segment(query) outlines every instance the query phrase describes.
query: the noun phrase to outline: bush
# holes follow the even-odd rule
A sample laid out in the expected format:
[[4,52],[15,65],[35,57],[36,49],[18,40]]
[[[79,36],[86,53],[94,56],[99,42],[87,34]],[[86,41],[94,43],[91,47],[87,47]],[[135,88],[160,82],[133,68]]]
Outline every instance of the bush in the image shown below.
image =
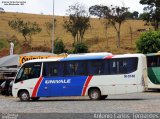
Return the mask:
[[61,39],[57,38],[54,43],[54,53],[56,54],[60,54],[66,52],[64,43],[63,42]]
[[137,42],[136,45],[138,52],[144,53],[144,54],[148,53],[152,53],[156,52],[160,50],[160,31],[148,31],[150,32],[143,33],[140,38]]
[[72,49],[71,49],[66,52],[69,54],[74,54],[74,50]]
[[4,39],[0,39],[0,49],[1,51],[4,47],[5,48],[9,49],[9,46],[7,40]]
[[83,43],[79,43],[75,45],[74,48],[74,53],[87,53],[88,52],[88,48],[87,45],[86,45]]
[[2,42],[0,42],[0,49],[4,48],[4,46]]

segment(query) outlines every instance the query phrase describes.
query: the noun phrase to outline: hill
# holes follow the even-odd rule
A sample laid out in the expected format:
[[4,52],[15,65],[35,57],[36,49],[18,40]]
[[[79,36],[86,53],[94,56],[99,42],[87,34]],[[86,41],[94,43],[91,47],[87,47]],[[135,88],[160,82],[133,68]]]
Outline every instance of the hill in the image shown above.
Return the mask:
[[[141,20],[129,20],[122,24],[121,31],[121,48],[119,49],[116,48],[116,37],[117,39],[116,33],[113,27],[111,25],[108,29],[107,34],[102,23],[99,19],[93,18],[91,20],[91,27],[86,33],[84,37],[84,42],[88,45],[90,53],[91,52],[111,52],[115,54],[124,53],[132,53],[136,52],[136,50],[135,43],[139,37],[141,33],[137,30],[140,29],[149,29],[149,26],[144,26],[144,22]],[[23,13],[3,13],[5,14],[0,14],[0,46],[1,50],[4,49],[8,49],[9,45],[8,41],[7,44],[5,41],[14,35],[15,35],[20,42],[23,42],[24,38],[20,34],[13,30],[8,26],[8,21],[16,18],[20,18],[24,20],[33,22],[35,21],[39,24],[42,29],[41,33],[38,34],[33,36],[32,46],[35,47],[42,45],[47,44],[47,46],[51,48],[51,41],[52,37],[48,35],[45,26],[45,22],[48,22],[52,20],[52,16],[46,15],[25,14]],[[61,38],[64,42],[67,50],[72,48],[73,39],[70,33],[66,32],[62,25],[63,25],[63,17],[61,16],[55,16],[56,20],[57,20],[56,23],[55,34],[54,38]],[[16,46],[16,53],[20,53],[22,52],[20,46]],[[131,40],[130,27],[132,30],[133,36],[133,40],[131,45]],[[108,38],[108,48],[107,45],[107,41],[106,35]],[[1,43],[2,41],[6,43]],[[8,51],[4,52],[7,53],[7,52]]]

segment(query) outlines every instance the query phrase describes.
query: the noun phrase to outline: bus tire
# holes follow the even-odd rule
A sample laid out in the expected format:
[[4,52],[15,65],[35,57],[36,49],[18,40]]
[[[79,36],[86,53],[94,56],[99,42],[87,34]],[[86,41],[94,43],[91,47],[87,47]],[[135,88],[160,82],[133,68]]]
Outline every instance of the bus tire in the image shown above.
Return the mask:
[[101,100],[105,100],[108,96],[109,95],[102,95],[101,98]]
[[28,91],[24,90],[22,90],[19,94],[20,101],[29,101],[30,99],[30,97]]
[[93,88],[89,90],[89,98],[92,100],[100,100],[101,98],[101,93],[99,89],[97,88]]
[[31,100],[34,101],[38,101],[40,97],[31,97]]

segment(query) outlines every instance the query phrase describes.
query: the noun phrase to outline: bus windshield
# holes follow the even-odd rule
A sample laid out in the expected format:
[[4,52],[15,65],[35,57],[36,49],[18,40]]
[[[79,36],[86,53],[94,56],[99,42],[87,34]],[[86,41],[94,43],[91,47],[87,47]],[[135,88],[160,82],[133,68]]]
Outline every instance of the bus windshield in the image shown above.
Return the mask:
[[17,75],[17,77],[15,81],[15,83],[21,81],[31,79],[40,77],[41,68],[41,64],[43,63],[31,63],[27,64],[27,63],[23,65],[19,71]]

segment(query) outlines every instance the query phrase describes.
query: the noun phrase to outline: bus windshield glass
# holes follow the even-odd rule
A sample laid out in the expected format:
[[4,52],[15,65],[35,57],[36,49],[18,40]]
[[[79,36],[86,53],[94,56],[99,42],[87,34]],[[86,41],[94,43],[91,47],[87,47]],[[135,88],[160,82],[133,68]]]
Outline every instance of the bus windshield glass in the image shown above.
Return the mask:
[[27,63],[23,65],[19,71],[17,75],[17,77],[15,81],[15,83],[21,81],[31,79],[40,77],[41,68],[41,64],[43,63],[31,63],[27,64]]

